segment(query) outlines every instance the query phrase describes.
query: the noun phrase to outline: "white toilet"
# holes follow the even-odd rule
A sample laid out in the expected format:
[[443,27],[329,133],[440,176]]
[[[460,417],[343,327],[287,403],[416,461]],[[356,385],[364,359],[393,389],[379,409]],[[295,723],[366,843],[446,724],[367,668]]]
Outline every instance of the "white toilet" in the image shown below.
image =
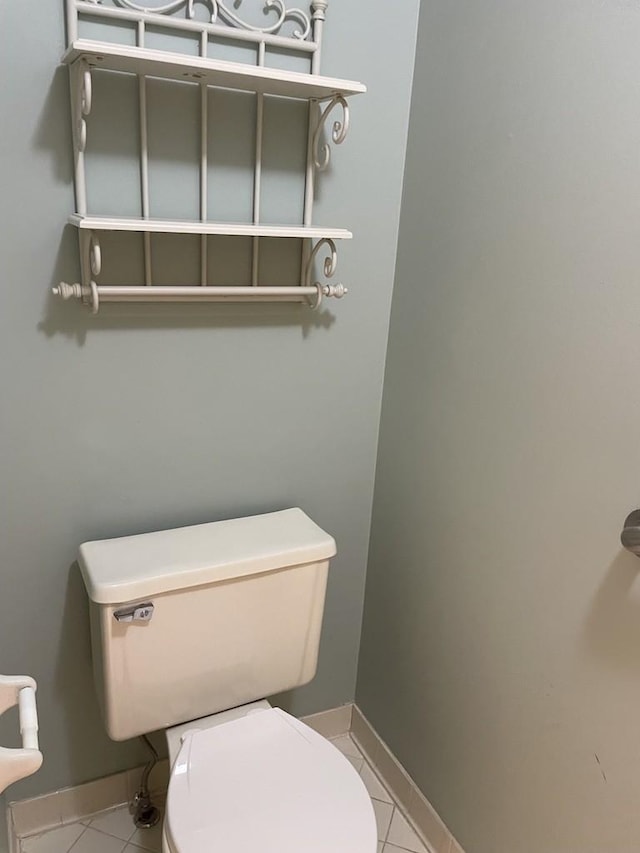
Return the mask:
[[377,832],[371,801],[357,771],[332,744],[289,714],[272,706],[263,698],[307,683],[315,675],[329,561],[336,551],[335,542],[299,509],[83,544],[78,557],[91,603],[92,645],[96,686],[108,733],[117,741],[165,728],[172,765],[162,843],[167,853],[375,853]]

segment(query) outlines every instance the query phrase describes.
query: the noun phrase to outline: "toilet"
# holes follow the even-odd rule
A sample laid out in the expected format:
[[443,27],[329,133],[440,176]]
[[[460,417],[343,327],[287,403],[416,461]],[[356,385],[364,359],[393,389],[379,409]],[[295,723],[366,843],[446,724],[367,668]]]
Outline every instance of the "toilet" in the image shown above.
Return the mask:
[[109,737],[120,741],[161,729],[166,732],[171,767],[163,834],[163,853],[376,853],[376,822],[368,793],[357,771],[334,745],[288,713],[270,705],[266,698],[309,682],[316,671],[329,561],[336,552],[335,542],[298,507],[272,513],[82,544],[78,558],[90,602],[93,667],[98,698]]

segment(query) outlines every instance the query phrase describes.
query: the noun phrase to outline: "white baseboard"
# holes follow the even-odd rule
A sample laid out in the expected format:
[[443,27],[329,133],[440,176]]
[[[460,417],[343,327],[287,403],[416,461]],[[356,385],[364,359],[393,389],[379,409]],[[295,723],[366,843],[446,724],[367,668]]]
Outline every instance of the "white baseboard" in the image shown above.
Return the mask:
[[421,838],[432,853],[464,853],[461,847],[422,792],[356,705],[353,705],[351,735],[374,768]]
[[[131,801],[138,788],[143,768],[139,767],[76,786],[60,789],[37,797],[9,803],[7,807],[7,825],[10,842],[10,851],[13,853],[12,839],[34,835],[53,828],[85,819],[101,811],[125,804]],[[166,792],[169,775],[168,759],[162,759],[157,764],[151,774],[149,782],[152,793],[158,794]]]

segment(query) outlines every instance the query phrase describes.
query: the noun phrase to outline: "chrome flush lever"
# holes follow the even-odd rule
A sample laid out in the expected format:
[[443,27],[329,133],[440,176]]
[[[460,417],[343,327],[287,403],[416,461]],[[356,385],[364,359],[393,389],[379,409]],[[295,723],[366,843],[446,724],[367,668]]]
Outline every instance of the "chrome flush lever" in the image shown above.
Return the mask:
[[150,602],[131,606],[114,611],[114,618],[119,622],[147,622],[151,620],[154,612],[154,604]]

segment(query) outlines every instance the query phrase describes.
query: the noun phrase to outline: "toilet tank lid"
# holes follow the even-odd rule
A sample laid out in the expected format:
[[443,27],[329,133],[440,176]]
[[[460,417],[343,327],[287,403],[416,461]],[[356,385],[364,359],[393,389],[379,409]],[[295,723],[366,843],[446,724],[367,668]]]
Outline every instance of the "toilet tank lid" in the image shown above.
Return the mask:
[[319,527],[299,507],[282,511],[111,539],[86,542],[79,548],[79,562],[89,597],[98,604],[119,604],[136,601],[157,594],[329,559],[337,552],[334,539]]

